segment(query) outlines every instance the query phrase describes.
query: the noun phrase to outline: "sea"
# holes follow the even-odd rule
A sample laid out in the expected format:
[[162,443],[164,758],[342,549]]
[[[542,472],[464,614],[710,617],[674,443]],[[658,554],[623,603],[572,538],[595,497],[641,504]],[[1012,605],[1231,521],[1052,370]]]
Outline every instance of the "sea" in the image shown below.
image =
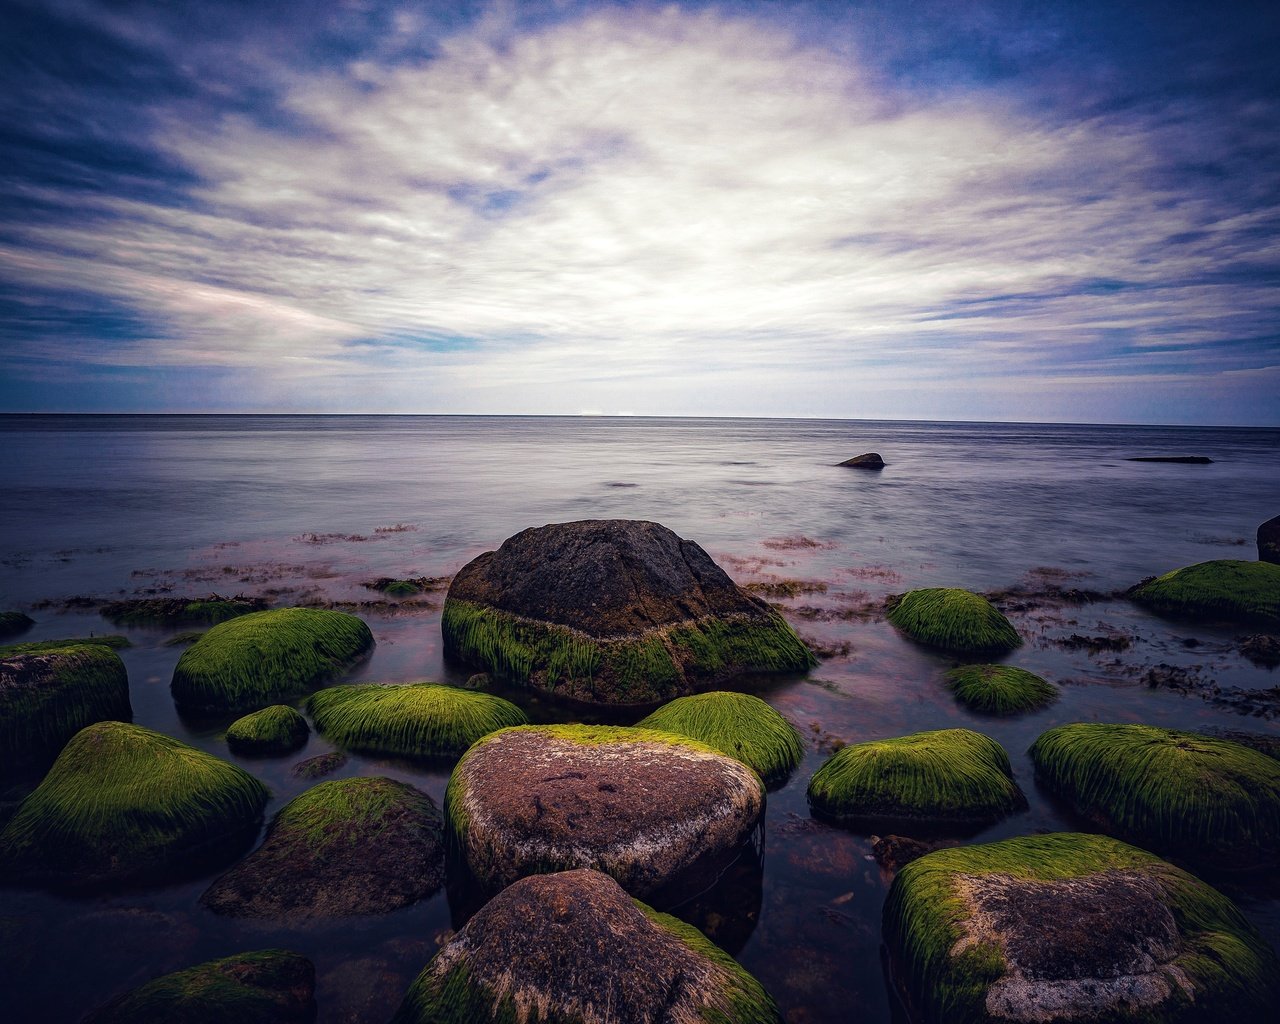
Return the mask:
[[[369,587],[379,577],[443,579],[523,528],[580,519],[630,518],[656,521],[704,547],[734,579],[774,603],[822,658],[812,672],[773,679],[745,677],[730,685],[763,696],[806,736],[806,758],[786,783],[770,791],[762,841],[706,892],[668,910],[700,927],[761,980],[792,1024],[904,1020],[882,951],[881,914],[892,871],[876,860],[873,835],[814,818],[804,797],[809,776],[842,744],[960,725],[991,735],[1006,747],[1029,809],[962,840],[970,843],[1046,831],[1097,831],[1037,786],[1026,749],[1045,728],[1076,721],[1128,722],[1276,738],[1280,671],[1253,662],[1238,649],[1243,627],[1163,620],[1129,602],[1123,591],[1144,578],[1207,559],[1256,559],[1256,527],[1280,512],[1280,429],[782,419],[399,416],[4,416],[0,417],[0,610],[25,610],[37,623],[22,641],[123,632],[135,721],[243,765],[271,788],[267,817],[312,784],[290,773],[296,761],[334,750],[321,735],[285,758],[242,758],[227,751],[224,721],[186,721],[175,712],[168,685],[181,648],[170,629],[114,626],[96,611],[102,601],[144,596],[244,596],[353,611],[369,622],[378,646],[343,682],[466,681],[470,670],[445,662],[440,645],[442,589],[403,603]],[[451,890],[392,914],[290,928],[221,919],[197,902],[214,871],[196,877],[80,895],[0,887],[5,1021],[73,1021],[114,996],[163,973],[236,952],[273,947],[297,950],[315,962],[320,1022],[385,1022],[411,981],[474,908]],[[1057,683],[1061,698],[1044,710],[1010,718],[981,717],[957,704],[943,681],[951,659],[903,639],[876,610],[886,595],[926,586],[956,586],[997,595],[1026,642],[1006,660]],[[1205,877],[1231,897],[1272,943],[1280,947],[1280,885],[1275,878]],[[449,767],[354,755],[330,778],[381,774],[413,783],[441,804]],[[592,710],[505,690],[537,721],[637,721],[648,709]],[[887,463],[879,472],[839,467],[840,461],[873,450]],[[1130,461],[1134,457],[1204,455],[1209,465]]]

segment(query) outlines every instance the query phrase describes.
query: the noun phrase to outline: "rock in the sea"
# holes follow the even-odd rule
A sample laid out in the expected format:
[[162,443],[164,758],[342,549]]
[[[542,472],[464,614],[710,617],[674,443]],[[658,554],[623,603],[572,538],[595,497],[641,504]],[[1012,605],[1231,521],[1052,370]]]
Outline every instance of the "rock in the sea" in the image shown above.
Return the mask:
[[464,566],[449,587],[442,619],[445,653],[455,660],[507,680],[578,701],[643,705],[705,689],[740,672],[796,672],[817,664],[813,656],[775,609],[736,586],[699,546],[652,522],[629,520],[593,520],[549,525],[524,531]]
[[291,921],[386,913],[430,896],[444,883],[443,827],[440,812],[429,796],[407,784],[382,777],[358,777],[320,783],[287,804],[276,816],[260,849],[212,883],[200,901],[217,913],[227,916]]
[[577,870],[522,879],[503,891],[481,909],[418,975],[391,1024],[496,1024],[517,1021],[553,1021],[559,1024],[697,1024],[702,1021],[741,1024],[781,1024],[780,1011],[760,983],[692,926],[631,899],[612,878],[594,871]]
[[119,880],[188,869],[236,855],[256,833],[268,795],[264,785],[237,766],[144,727],[116,722],[99,722],[80,731],[66,745],[42,782],[23,802],[0,836],[0,870],[6,877],[73,885]]
[[1041,677],[1023,669],[1000,665],[966,665],[947,672],[948,684],[958,700],[972,710],[993,715],[1009,715],[1041,708],[1055,701],[1059,695],[1057,689]]
[[491,734],[469,749],[453,771],[446,794],[447,819],[458,848],[481,886],[493,892],[528,874],[584,867],[605,871],[638,898],[696,891],[712,880],[754,834],[764,810],[765,792],[755,771],[695,740],[647,729],[582,725],[518,726]]
[[265,599],[238,597],[228,599],[215,594],[203,599],[179,598],[144,598],[110,602],[101,607],[100,614],[109,621],[120,624],[177,626],[213,625],[235,617],[267,609]]
[[1280,624],[1280,565],[1265,561],[1213,560],[1178,569],[1137,585],[1128,592],[1131,599],[1164,615],[1213,621],[1255,622],[1272,625]]
[[286,705],[272,705],[238,719],[229,726],[226,733],[227,746],[234,752],[244,754],[282,754],[294,751],[305,745],[311,730],[304,717],[295,709]]
[[181,656],[175,668],[171,688],[176,703],[185,710],[209,713],[254,710],[306,692],[357,661],[373,647],[374,639],[366,624],[355,616],[330,610],[286,608],[238,616],[211,628]]
[[340,752],[330,752],[308,758],[294,764],[291,769],[291,773],[295,778],[312,779],[319,778],[338,770],[347,764],[348,760],[347,756]]
[[1276,516],[1260,525],[1257,532],[1258,559],[1270,563],[1280,563],[1280,516]]
[[0,640],[18,635],[30,629],[35,623],[31,618],[23,613],[12,611],[0,612]]
[[863,454],[849,459],[837,464],[838,466],[877,470],[884,468],[886,464],[880,454],[872,452]]
[[1076,723],[1047,730],[1029,748],[1039,781],[1085,817],[1118,836],[1159,853],[1217,870],[1265,870],[1280,865],[1280,762],[1239,744],[1192,733],[1135,724]]
[[293,952],[272,949],[233,955],[165,975],[113,1000],[84,1018],[81,1024],[305,1024],[315,1018],[316,1006],[314,999],[315,969],[309,960]]
[[896,876],[884,908],[884,931],[893,978],[916,1019],[929,1024],[953,1024],[958,1021],[1015,1024],[1103,1020],[1112,1024],[1186,1024],[1269,1019],[1280,977],[1274,952],[1227,898],[1194,877],[1148,853],[1103,836],[1063,833],[1014,838],[991,844],[940,850],[907,864]]
[[1199,464],[1211,464],[1213,459],[1203,456],[1146,456],[1142,457],[1128,457],[1126,461],[1154,463]]
[[1242,655],[1256,664],[1269,668],[1280,666],[1280,637],[1268,634],[1253,634],[1237,638],[1238,649]]
[[923,644],[963,654],[983,654],[1007,652],[1019,646],[1022,642],[1013,626],[986,598],[966,590],[953,588],[927,588],[910,591],[892,602],[888,617],[890,622],[909,637]]
[[0,657],[0,783],[16,774],[37,771],[48,766],[70,738],[87,725],[104,720],[128,720],[132,717],[126,668],[120,658],[107,646],[77,645],[31,653]]
[[1008,755],[997,741],[968,729],[946,729],[844,746],[814,773],[808,788],[809,805],[821,816],[852,825],[892,823],[904,831],[974,828],[1000,819],[1027,806],[1025,797],[1014,781]]

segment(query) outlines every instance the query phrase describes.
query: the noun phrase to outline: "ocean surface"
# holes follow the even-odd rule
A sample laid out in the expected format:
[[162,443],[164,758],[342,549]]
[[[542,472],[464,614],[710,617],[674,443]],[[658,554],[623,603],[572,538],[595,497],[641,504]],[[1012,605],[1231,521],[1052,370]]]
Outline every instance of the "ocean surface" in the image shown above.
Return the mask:
[[[174,712],[167,685],[182,648],[166,644],[174,630],[114,627],[93,610],[104,598],[254,594],[282,604],[338,605],[363,616],[378,639],[374,655],[345,681],[466,680],[441,657],[438,593],[404,606],[364,586],[376,577],[445,577],[521,528],[580,518],[652,519],[699,543],[738,581],[772,600],[824,658],[807,676],[740,680],[794,721],[809,741],[805,760],[787,784],[770,793],[762,859],[745,858],[712,890],[672,911],[702,928],[762,980],[791,1022],[894,1021],[898,1010],[882,964],[879,919],[890,876],[874,859],[869,835],[815,821],[804,800],[806,782],[837,744],[950,726],[975,727],[1005,744],[1030,808],[968,840],[1089,827],[1036,788],[1026,749],[1042,730],[1069,721],[1138,721],[1186,729],[1243,730],[1275,736],[1278,672],[1252,663],[1237,650],[1238,628],[1161,620],[1131,604],[1118,592],[1145,577],[1208,558],[1256,558],[1255,528],[1280,511],[1280,430],[1260,429],[800,420],[502,417],[0,416],[0,610],[25,609],[38,623],[22,640],[124,632],[135,721],[245,765],[273,790],[267,817],[310,784],[289,774],[294,762],[333,749],[315,734],[302,752],[282,758],[241,759],[227,753],[222,722],[187,723]],[[0,931],[6,951],[5,1021],[68,1021],[148,978],[220,955],[275,946],[298,950],[317,963],[320,1021],[381,1022],[468,909],[445,893],[394,914],[295,929],[243,924],[209,914],[196,901],[215,874],[91,897],[0,889]],[[924,585],[1021,594],[1009,615],[1027,643],[1007,660],[1061,684],[1061,698],[1047,709],[1011,719],[984,718],[958,707],[941,680],[951,660],[905,641],[872,609],[882,597]],[[1275,880],[1215,879],[1274,944],[1280,944],[1280,897]],[[442,803],[446,770],[354,755],[336,775],[383,774],[411,782]],[[536,721],[575,721],[583,711],[513,693]],[[869,450],[882,453],[888,468],[874,473],[834,465]],[[1151,455],[1206,455],[1210,466],[1125,461]],[[1062,601],[1063,590],[1090,591],[1092,602]],[[1072,636],[1112,640],[1083,647]],[[607,716],[626,723],[642,711]]]

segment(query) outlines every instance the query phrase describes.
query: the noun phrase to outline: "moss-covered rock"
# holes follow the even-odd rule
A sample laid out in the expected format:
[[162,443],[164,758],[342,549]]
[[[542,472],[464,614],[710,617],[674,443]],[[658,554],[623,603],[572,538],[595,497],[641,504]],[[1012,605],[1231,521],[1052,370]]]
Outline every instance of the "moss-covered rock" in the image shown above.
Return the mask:
[[176,703],[186,710],[212,713],[253,710],[308,691],[355,662],[373,647],[374,639],[366,624],[355,616],[330,610],[291,608],[244,614],[213,627],[181,655],[174,672],[171,688]]
[[359,777],[320,783],[287,804],[274,819],[263,846],[214,882],[201,898],[201,902],[217,913],[229,916],[292,921],[390,912],[434,894],[444,882],[443,826],[440,812],[429,796],[407,784],[382,777]]
[[793,725],[760,698],[736,692],[716,691],[679,698],[663,706],[638,723],[638,727],[655,729],[690,737],[741,761],[753,769],[769,784],[784,779],[799,763],[803,756],[803,745],[800,735]]
[[441,620],[445,651],[450,658],[507,680],[579,701],[614,704],[649,704],[693,692],[740,673],[803,671],[817,662],[789,625],[766,603],[736,586],[699,546],[654,523],[628,520],[589,520],[526,530],[469,563],[452,579]]
[[303,1024],[314,1019],[316,1008],[314,1000],[315,970],[310,961],[296,953],[280,950],[261,950],[214,960],[156,979],[116,999],[90,1014],[81,1024]]
[[892,824],[909,833],[914,828],[970,828],[993,822],[1025,807],[1026,799],[1014,781],[1007,753],[995,740],[967,729],[946,729],[856,744],[842,748],[814,773],[808,788],[809,805],[820,815],[848,824]]
[[992,715],[1009,715],[1041,708],[1055,701],[1059,695],[1057,689],[1041,677],[1023,669],[1007,666],[986,664],[962,666],[947,673],[948,684],[958,700],[972,710]]
[[884,933],[896,982],[917,1019],[928,1024],[989,1024],[1014,1022],[1105,1021],[1114,1024],[1184,1024],[1267,1019],[1280,976],[1274,953],[1228,899],[1190,875],[1148,853],[1106,837],[1066,833],[1023,837],[933,852],[905,866],[893,881],[884,910]]
[[1107,830],[1144,847],[1195,864],[1222,870],[1273,869],[1280,861],[1280,762],[1238,743],[1197,734],[1135,724],[1076,723],[1048,730],[1035,741],[1030,751],[1039,780],[1081,814]]
[[102,721],[80,731],[66,745],[43,781],[23,803],[0,835],[0,869],[9,877],[72,884],[110,881],[190,867],[235,854],[256,832],[268,795],[264,785],[237,766],[140,726]]
[[526,1019],[558,1024],[646,1024],[702,1021],[710,1024],[782,1024],[779,1010],[758,981],[693,927],[629,898],[612,878],[594,871],[577,870],[523,879],[510,886],[479,911],[417,977],[391,1024],[504,1024]]
[[1274,564],[1280,564],[1280,516],[1276,516],[1260,525],[1257,531],[1258,560]]
[[73,637],[40,641],[21,642],[0,646],[0,657],[7,657],[12,655],[27,654],[56,650],[76,646],[85,646],[104,647],[110,650],[117,650],[132,647],[131,642],[123,635],[104,635],[100,636]]
[[286,705],[272,705],[238,719],[229,726],[226,733],[226,740],[230,749],[240,754],[280,754],[292,752],[304,746],[310,733],[310,729],[304,717],[295,709]]
[[648,729],[601,726],[521,726],[493,733],[476,743],[455,767],[446,792],[447,819],[458,848],[481,886],[493,892],[528,874],[584,867],[605,871],[638,897],[692,892],[704,887],[737,855],[758,826],[764,807],[764,787],[755,771],[696,740]]
[[1000,653],[1012,650],[1023,642],[1009,621],[984,597],[966,590],[953,588],[929,588],[910,591],[894,601],[888,615],[889,621],[909,637],[923,644],[962,654]]
[[315,693],[307,704],[318,731],[335,743],[352,750],[378,754],[417,757],[450,757],[460,755],[477,740],[495,730],[528,722],[526,715],[514,703],[487,693],[428,683],[388,685],[368,684],[333,687]]
[[6,639],[13,636],[19,635],[34,626],[34,620],[23,613],[14,611],[0,612],[0,639]]
[[294,777],[312,780],[331,773],[345,766],[348,761],[347,755],[341,752],[331,752],[307,758],[293,765],[290,772]]
[[264,610],[268,607],[265,599],[243,597],[225,598],[215,594],[203,599],[179,598],[142,598],[110,602],[102,606],[99,613],[108,621],[128,625],[153,625],[173,627],[217,624],[242,615]]
[[128,720],[132,717],[126,667],[111,649],[101,646],[77,645],[0,657],[0,783],[18,774],[41,770],[49,765],[70,738],[87,725],[103,720]]
[[1178,569],[1137,585],[1129,591],[1129,596],[1135,601],[1163,615],[1238,622],[1253,622],[1275,625],[1280,623],[1280,565],[1267,562],[1252,562],[1236,560],[1213,560]]

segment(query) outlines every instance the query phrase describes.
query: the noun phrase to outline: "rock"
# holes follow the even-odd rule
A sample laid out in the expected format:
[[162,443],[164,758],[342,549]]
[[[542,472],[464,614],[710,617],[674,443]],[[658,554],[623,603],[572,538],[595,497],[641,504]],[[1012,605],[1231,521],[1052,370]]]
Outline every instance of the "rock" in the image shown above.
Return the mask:
[[974,828],[997,821],[1026,806],[1026,799],[1014,781],[1007,754],[996,740],[966,729],[948,729],[850,745],[839,750],[813,775],[808,788],[808,801],[816,814],[848,825],[893,823],[903,831]]
[[1122,838],[1177,859],[1220,871],[1274,869],[1280,862],[1280,763],[1263,754],[1231,741],[1208,738],[1200,734],[1132,724],[1075,723],[1046,731],[1029,748],[1039,782],[1085,817]]
[[296,921],[390,912],[432,895],[444,882],[444,852],[441,814],[431,798],[408,784],[381,777],[359,777],[320,783],[287,804],[276,816],[260,849],[212,883],[200,901],[216,913],[234,917]]
[[311,962],[298,954],[281,950],[265,950],[240,954],[208,962],[155,979],[89,1014],[81,1024],[304,1024],[314,1019],[316,1008],[314,1000],[315,971]]
[[764,810],[764,788],[755,771],[697,741],[648,729],[576,725],[518,727],[493,733],[470,748],[455,768],[445,796],[449,826],[466,863],[482,887],[493,892],[530,873],[589,867],[609,873],[636,897],[672,896],[703,889],[752,837]]
[[520,1020],[620,1024],[673,1024],[717,1021],[738,1024],[782,1024],[776,1004],[755,979],[693,927],[632,900],[612,878],[594,871],[577,870],[525,878],[493,898],[440,952],[414,981],[391,1024],[481,1024]]
[[843,467],[851,467],[865,469],[878,470],[884,468],[886,464],[878,453],[873,452],[860,455],[842,462],[836,465]]
[[1215,560],[1184,567],[1136,585],[1127,593],[1133,600],[1161,614],[1202,620],[1252,622],[1275,625],[1280,623],[1280,566],[1267,562],[1251,562],[1235,560]]
[[212,594],[204,599],[180,598],[144,598],[109,602],[101,607],[100,614],[110,622],[128,625],[158,625],[171,627],[218,624],[235,617],[267,609],[266,599],[241,597],[227,598]]
[[1202,456],[1147,456],[1143,457],[1128,457],[1126,461],[1153,463],[1202,464],[1211,464],[1213,459]]
[[298,749],[305,745],[310,734],[310,729],[304,717],[294,708],[284,705],[273,705],[238,719],[228,727],[226,735],[228,746],[232,751],[242,754],[284,754]]
[[1280,516],[1276,516],[1260,525],[1257,532],[1258,559],[1270,563],[1280,563]]
[[0,612],[0,638],[8,638],[25,632],[34,626],[34,620],[22,613],[14,611]]
[[330,752],[305,759],[292,766],[290,774],[297,778],[314,779],[331,773],[346,765],[348,761],[347,756],[340,752]]
[[1269,668],[1275,667],[1280,664],[1280,637],[1267,634],[1252,634],[1238,638],[1238,648],[1241,654],[1256,664]]
[[464,566],[450,586],[441,618],[446,656],[509,681],[579,701],[614,704],[654,703],[709,687],[742,672],[800,672],[817,662],[776,610],[735,585],[698,545],[655,523],[629,520],[588,520],[526,530]]
[[355,662],[375,645],[366,623],[351,615],[329,610],[286,608],[238,616],[211,628],[179,658],[170,686],[176,703],[184,710],[207,713],[250,711],[306,692]]
[[0,646],[0,658],[14,655],[39,653],[58,650],[68,647],[83,646],[103,647],[113,650],[128,648],[132,646],[129,640],[121,635],[109,635],[62,638],[40,641],[21,642]]
[[363,684],[328,688],[313,695],[307,704],[318,731],[333,742],[349,749],[377,754],[425,757],[456,757],[483,736],[500,728],[527,723],[528,719],[515,704],[487,693],[426,683],[395,685]]
[[15,776],[46,769],[69,739],[87,725],[104,720],[129,720],[132,716],[126,668],[120,658],[106,646],[75,645],[0,658],[0,782],[8,782]]
[[138,726],[116,722],[99,722],[78,732],[66,745],[43,781],[23,803],[0,835],[0,870],[6,877],[73,885],[121,880],[179,869],[185,871],[235,856],[255,835],[269,794],[261,783],[238,767],[166,736]]
[[1042,708],[1059,698],[1057,689],[1041,677],[1023,669],[999,665],[969,665],[950,670],[946,676],[948,684],[958,700],[971,710],[994,715],[1008,715]]
[[889,621],[909,637],[921,643],[962,654],[1000,653],[1015,649],[1023,642],[1009,621],[984,597],[966,590],[953,588],[930,588],[910,591],[892,603],[888,616]]
[[903,867],[890,889],[884,911],[884,929],[892,975],[915,1020],[935,1024],[963,1021],[1015,1022],[1106,1021],[1117,1024],[1268,1019],[1280,972],[1274,953],[1229,900],[1199,880],[1148,853],[1102,836],[1060,833],[936,851]]
[[956,840],[934,840],[926,841],[898,835],[871,836],[872,855],[883,870],[893,876],[907,864],[937,849],[956,845]]

